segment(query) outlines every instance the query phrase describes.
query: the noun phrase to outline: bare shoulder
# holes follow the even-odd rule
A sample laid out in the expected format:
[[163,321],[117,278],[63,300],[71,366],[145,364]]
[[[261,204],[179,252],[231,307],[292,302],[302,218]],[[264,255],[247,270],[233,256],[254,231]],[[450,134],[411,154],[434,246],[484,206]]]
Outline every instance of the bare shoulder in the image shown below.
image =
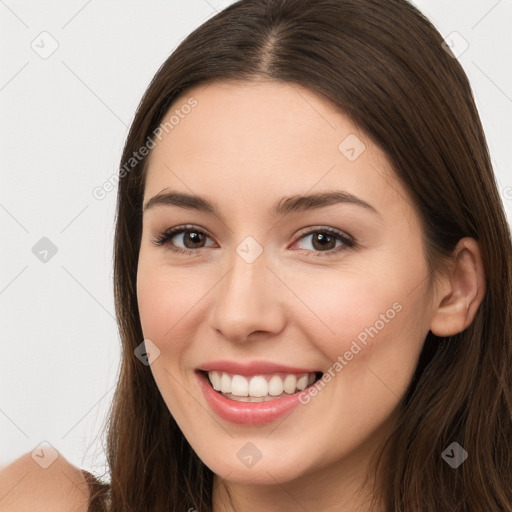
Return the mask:
[[0,512],[27,512],[37,510],[41,512],[87,512],[89,492],[85,478],[81,470],[70,463],[61,455],[48,467],[44,470],[32,457],[32,452],[28,452],[0,470]]

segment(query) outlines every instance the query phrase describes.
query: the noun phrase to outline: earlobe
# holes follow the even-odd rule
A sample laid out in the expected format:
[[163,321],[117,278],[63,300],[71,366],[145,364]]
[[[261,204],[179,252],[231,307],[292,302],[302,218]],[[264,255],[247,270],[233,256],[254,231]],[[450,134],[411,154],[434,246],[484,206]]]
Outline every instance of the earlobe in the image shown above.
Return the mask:
[[478,243],[473,238],[465,238],[460,240],[454,251],[453,262],[448,272],[441,279],[442,283],[435,298],[433,315],[431,319],[430,331],[437,336],[444,337],[454,335],[463,331],[471,324],[482,301],[485,294],[485,274]]

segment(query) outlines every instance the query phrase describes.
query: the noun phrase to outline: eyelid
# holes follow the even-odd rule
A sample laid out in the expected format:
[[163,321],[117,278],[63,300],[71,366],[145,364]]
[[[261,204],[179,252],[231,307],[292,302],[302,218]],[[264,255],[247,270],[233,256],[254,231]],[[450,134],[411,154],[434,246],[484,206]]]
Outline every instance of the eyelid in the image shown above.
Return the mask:
[[296,236],[296,241],[306,235],[309,235],[315,233],[324,233],[324,232],[335,235],[348,240],[352,241],[355,239],[347,233],[336,228],[328,227],[330,226],[313,225],[302,229],[298,232]]

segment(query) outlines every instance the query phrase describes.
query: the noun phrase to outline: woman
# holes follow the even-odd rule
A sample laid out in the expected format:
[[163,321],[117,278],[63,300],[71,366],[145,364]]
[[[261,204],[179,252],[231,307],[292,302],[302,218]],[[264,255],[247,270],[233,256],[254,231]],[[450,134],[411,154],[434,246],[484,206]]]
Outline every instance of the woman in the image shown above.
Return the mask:
[[127,138],[120,171],[115,249],[115,300],[123,347],[122,365],[108,428],[107,456],[111,472],[111,483],[92,482],[89,510],[214,511],[293,510],[386,511],[512,511],[512,401],[511,397],[512,323],[511,238],[494,177],[484,134],[466,75],[430,22],[406,0],[241,0],[223,11],[191,33],[160,68],[142,99]]

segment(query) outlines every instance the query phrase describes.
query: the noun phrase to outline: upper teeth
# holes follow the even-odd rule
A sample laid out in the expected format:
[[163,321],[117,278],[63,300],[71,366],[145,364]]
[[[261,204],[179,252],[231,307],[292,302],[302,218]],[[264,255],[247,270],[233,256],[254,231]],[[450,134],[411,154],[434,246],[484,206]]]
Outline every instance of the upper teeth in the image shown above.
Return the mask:
[[209,379],[214,389],[223,393],[230,393],[236,396],[264,397],[268,395],[275,396],[280,396],[283,392],[290,394],[303,390],[309,385],[313,384],[316,378],[315,373],[293,374],[276,374],[257,375],[249,377],[217,371],[209,371],[208,374]]

